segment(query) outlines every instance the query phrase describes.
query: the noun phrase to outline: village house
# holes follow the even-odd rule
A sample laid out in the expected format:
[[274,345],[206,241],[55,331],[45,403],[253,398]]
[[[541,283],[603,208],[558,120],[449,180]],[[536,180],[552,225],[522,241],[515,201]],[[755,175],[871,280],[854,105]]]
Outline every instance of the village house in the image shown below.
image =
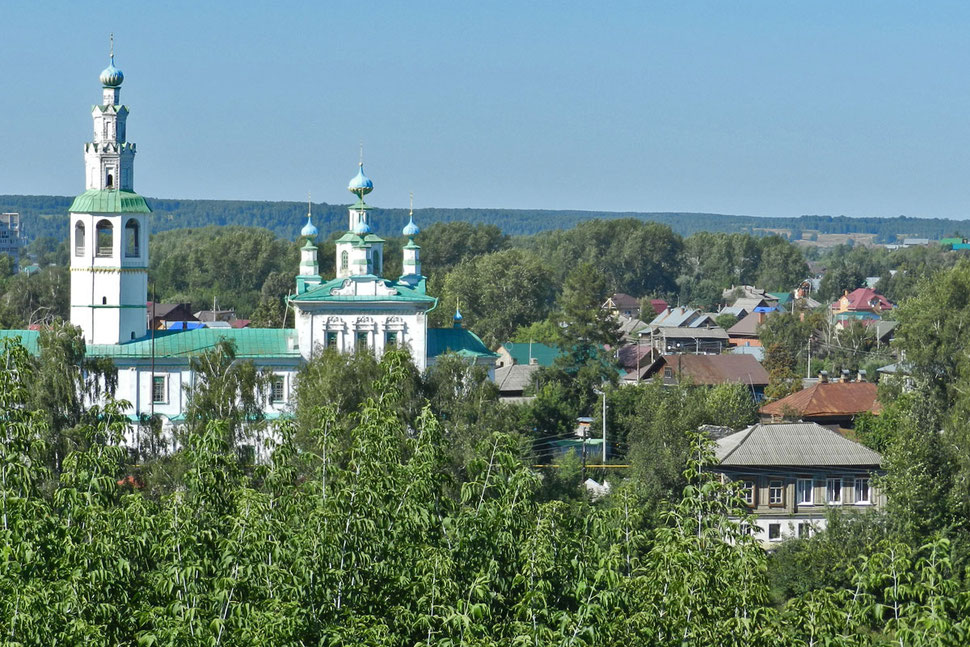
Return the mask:
[[642,369],[639,375],[629,374],[623,378],[625,383],[648,380],[658,378],[666,385],[674,385],[685,383],[710,386],[728,383],[738,383],[749,387],[755,400],[761,400],[769,380],[768,374],[758,361],[750,355],[700,355],[682,354],[680,355],[661,355]]
[[716,465],[712,468],[721,474],[724,481],[741,482],[743,500],[755,518],[752,529],[765,548],[772,549],[785,539],[795,537],[805,538],[827,526],[827,511],[834,508],[859,512],[881,508],[886,498],[874,487],[872,476],[880,473],[881,455],[814,422],[794,423],[761,423],[716,440]]
[[816,384],[763,406],[759,411],[763,421],[775,421],[795,418],[807,422],[813,422],[834,428],[851,428],[856,415],[866,412],[878,414],[882,409],[877,397],[878,386],[874,383],[861,381],[843,381],[831,382],[823,375]]

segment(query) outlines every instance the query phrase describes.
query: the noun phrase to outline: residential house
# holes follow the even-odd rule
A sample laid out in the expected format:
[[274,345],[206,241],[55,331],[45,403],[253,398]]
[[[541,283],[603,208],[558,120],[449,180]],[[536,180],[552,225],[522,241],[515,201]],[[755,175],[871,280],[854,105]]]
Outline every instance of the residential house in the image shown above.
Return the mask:
[[741,319],[727,330],[729,342],[732,346],[762,346],[758,332],[759,327],[774,310],[769,308],[760,307],[755,311],[753,311]]
[[[665,385],[674,385],[686,382],[696,385],[715,385],[727,383],[738,383],[750,386],[754,399],[761,400],[769,380],[768,373],[755,358],[749,355],[735,355],[731,354],[719,355],[664,355],[659,356],[641,371],[638,380],[647,380],[659,377]],[[629,375],[624,378],[627,383],[634,380]]]
[[641,330],[648,329],[649,324],[637,318],[632,318],[620,315],[617,318],[619,325],[619,332],[623,341],[627,343],[635,343],[639,338],[639,334]]
[[877,509],[885,504],[885,498],[873,485],[872,476],[879,473],[882,459],[879,454],[814,422],[794,423],[760,423],[716,441],[716,469],[725,481],[742,483],[742,497],[755,518],[752,530],[769,550],[785,539],[793,537],[807,537],[827,524],[826,511],[832,508],[857,511]]
[[653,310],[653,314],[657,315],[661,313],[668,308],[668,304],[665,300],[661,299],[651,299],[650,302],[651,309]]
[[759,411],[763,420],[779,421],[787,417],[795,417],[806,422],[812,422],[833,427],[851,428],[855,417],[864,412],[878,413],[882,410],[877,398],[877,384],[859,381],[853,382],[846,381],[830,382],[823,376],[816,384],[763,406]]
[[561,353],[557,347],[536,342],[507,342],[498,349],[497,354],[496,367],[500,367],[515,364],[546,366],[551,366]]
[[620,315],[631,318],[640,318],[640,300],[625,293],[615,293],[604,302],[602,308],[615,315]]
[[532,400],[533,398],[524,394],[525,390],[530,386],[533,374],[541,367],[536,363],[530,364],[518,364],[510,363],[495,369],[495,382],[498,387],[500,400],[507,403],[524,403]]
[[643,336],[648,336],[651,348],[657,353],[664,354],[692,353],[697,354],[719,354],[730,346],[728,333],[721,327],[698,328],[659,327],[649,331],[644,331]]
[[859,288],[850,292],[847,289],[841,297],[830,305],[833,320],[837,322],[841,320],[852,319],[879,319],[885,311],[892,310],[894,306],[887,298],[870,288]]
[[191,312],[190,303],[158,303],[149,301],[147,304],[148,328],[156,330],[164,330],[172,327],[171,323],[180,322],[199,322],[199,319]]

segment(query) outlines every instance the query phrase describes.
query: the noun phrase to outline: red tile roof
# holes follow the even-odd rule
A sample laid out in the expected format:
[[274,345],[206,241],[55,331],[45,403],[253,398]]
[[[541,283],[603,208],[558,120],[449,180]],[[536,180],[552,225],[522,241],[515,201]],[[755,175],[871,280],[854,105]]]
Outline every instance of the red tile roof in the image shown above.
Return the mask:
[[659,315],[667,309],[668,304],[665,300],[661,299],[651,299],[650,304],[655,313],[655,314]]
[[794,411],[804,417],[824,417],[851,416],[868,411],[877,413],[882,409],[877,399],[877,384],[865,382],[830,382],[828,383],[819,383],[764,406],[759,410],[762,414],[774,416],[783,416],[786,410]]

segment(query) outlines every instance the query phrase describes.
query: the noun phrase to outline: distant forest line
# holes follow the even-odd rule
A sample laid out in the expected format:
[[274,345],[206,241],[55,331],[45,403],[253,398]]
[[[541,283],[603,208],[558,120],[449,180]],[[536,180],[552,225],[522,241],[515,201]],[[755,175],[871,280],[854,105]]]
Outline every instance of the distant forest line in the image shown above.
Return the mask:
[[[901,216],[893,218],[830,216],[771,217],[701,213],[599,212],[595,211],[464,208],[458,209],[426,208],[415,210],[415,218],[422,227],[438,222],[461,221],[498,226],[504,233],[514,236],[529,235],[548,230],[570,229],[582,222],[597,219],[634,218],[668,225],[677,233],[685,237],[700,231],[734,233],[767,234],[769,230],[791,230],[795,238],[800,238],[802,232],[816,231],[820,234],[873,234],[877,243],[891,243],[902,237],[917,237],[934,239],[967,233],[970,229],[966,221],[935,218],[918,218]],[[153,210],[151,225],[153,232],[218,225],[235,225],[267,228],[282,239],[295,239],[305,220],[306,203],[232,200],[191,200],[147,198]],[[67,238],[67,210],[74,198],[67,196],[40,196],[0,195],[0,212],[20,212],[25,233],[32,239],[48,236],[58,239]],[[346,229],[347,205],[313,203],[313,221],[323,234]],[[408,209],[384,209],[374,207],[376,233],[385,236],[398,236],[408,218]]]

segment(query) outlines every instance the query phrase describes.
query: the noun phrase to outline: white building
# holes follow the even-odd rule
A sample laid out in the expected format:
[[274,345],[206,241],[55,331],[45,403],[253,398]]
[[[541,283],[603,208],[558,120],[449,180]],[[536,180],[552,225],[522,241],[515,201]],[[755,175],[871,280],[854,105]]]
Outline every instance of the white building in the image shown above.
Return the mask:
[[[427,317],[438,301],[426,293],[415,236],[420,233],[412,218],[403,232],[409,241],[403,248],[405,274],[397,279],[383,278],[383,240],[372,232],[372,210],[362,198],[374,188],[361,167],[348,188],[358,197],[350,208],[348,232],[337,241],[337,277],[327,280],[320,276],[315,241],[318,232],[309,213],[301,235],[305,240],[295,294],[288,299],[296,314],[296,329],[206,328],[191,330],[147,330],[147,282],[150,207],[133,189],[135,145],[127,140],[128,107],[119,103],[123,74],[114,64],[113,52],[110,65],[101,73],[102,104],[93,108],[94,140],[85,145],[85,191],[71,204],[71,322],[82,330],[89,356],[110,357],[118,369],[117,398],[131,402],[130,417],[160,416],[164,424],[177,424],[184,419],[189,391],[196,384],[190,360],[227,338],[236,344],[236,358],[249,360],[274,375],[264,408],[267,419],[288,414],[298,369],[312,356],[328,348],[344,352],[373,352],[380,356],[388,347],[409,347],[417,367],[423,370],[443,353],[453,352],[470,360],[493,368],[496,355],[488,350],[475,334],[461,327],[457,312],[453,329],[428,329]],[[27,350],[37,353],[38,331],[0,331],[0,337],[20,337]]]

